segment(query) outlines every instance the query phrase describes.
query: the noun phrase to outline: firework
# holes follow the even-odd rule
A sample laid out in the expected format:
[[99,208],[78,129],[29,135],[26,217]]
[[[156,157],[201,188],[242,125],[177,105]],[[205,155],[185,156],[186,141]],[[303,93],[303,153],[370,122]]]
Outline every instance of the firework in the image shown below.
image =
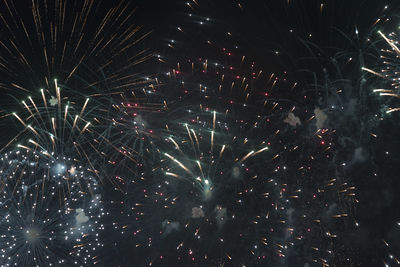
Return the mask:
[[[390,89],[384,89],[380,88],[378,89],[374,89],[373,92],[378,93],[380,96],[396,98],[400,98],[399,91],[398,93],[399,87],[398,68],[397,70],[398,62],[398,58],[400,54],[400,51],[397,44],[397,37],[396,33],[390,33],[387,37],[380,31],[378,31],[379,35],[383,38],[388,45],[389,45],[390,49],[382,49],[381,52],[380,58],[382,61],[383,68],[379,71],[375,71],[365,67],[362,68],[363,70],[372,74],[387,81],[390,85]],[[400,110],[400,108],[387,108],[386,113],[396,112]]]
[[149,34],[139,26],[131,23],[131,19],[134,15],[134,8],[127,3],[123,1],[110,5],[96,1],[70,1],[58,0],[56,1],[33,1],[28,4],[11,1],[4,1],[1,5],[1,20],[5,26],[1,38],[1,71],[3,79],[1,84],[2,88],[14,95],[24,92],[30,92],[32,88],[51,87],[54,77],[69,88],[76,88],[89,94],[118,94],[122,92],[131,90],[145,81],[136,69],[136,65],[149,59],[150,55],[149,51],[137,49],[137,44]]
[[[11,101],[5,100],[1,110],[1,117],[4,124],[10,125],[8,118],[15,118],[24,129],[8,139],[2,145],[3,150],[15,144],[26,149],[36,150],[54,160],[61,158],[70,158],[94,173],[100,178],[98,172],[105,172],[108,166],[120,161],[120,157],[134,161],[136,147],[132,147],[130,156],[125,151],[131,144],[122,139],[118,142],[120,130],[114,131],[111,126],[119,123],[121,114],[117,104],[139,99],[143,88],[149,87],[152,79],[141,73],[137,66],[151,58],[151,51],[138,48],[138,44],[149,34],[133,22],[135,10],[128,2],[122,1],[110,4],[93,1],[56,1],[33,1],[27,6],[11,1],[2,2],[0,9],[1,19],[5,27],[1,37],[1,44],[0,71],[3,75],[1,86]],[[22,105],[22,109],[16,109],[15,100]],[[36,88],[43,88],[36,93]],[[16,130],[10,130],[11,135]]]
[[[231,31],[215,33],[218,41],[206,38],[187,41],[177,37],[170,40],[166,53],[158,55],[166,70],[159,78],[161,86],[159,92],[165,100],[160,117],[146,120],[152,131],[152,145],[147,147],[153,156],[150,162],[145,161],[120,200],[112,200],[111,204],[119,214],[119,220],[113,220],[114,230],[126,237],[117,245],[123,252],[125,247],[136,247],[131,257],[143,264],[255,265],[260,264],[286,264],[296,266],[314,262],[320,264],[341,264],[346,262],[347,252],[340,246],[346,238],[346,227],[352,228],[357,224],[352,213],[356,202],[355,189],[345,176],[345,166],[335,163],[336,131],[330,124],[323,124],[327,119],[326,111],[309,105],[309,98],[288,73],[277,68],[273,71],[262,67],[242,51]],[[192,21],[205,21],[192,28],[180,25],[176,32],[190,37],[197,36],[197,31],[204,33],[200,28],[212,24],[213,18],[192,14]],[[130,109],[125,103],[119,107],[126,111]],[[195,55],[199,50],[203,56]]]
[[[38,96],[29,97],[25,100],[21,101],[21,107],[20,112],[9,113],[8,117],[14,118],[15,123],[19,124],[21,130],[1,149],[3,150],[16,146],[33,152],[37,152],[43,156],[48,158],[50,162],[59,162],[65,169],[60,168],[57,172],[61,174],[72,168],[76,168],[81,166],[100,178],[99,171],[100,166],[107,159],[107,155],[100,149],[111,145],[107,140],[102,131],[107,128],[107,123],[102,128],[102,119],[101,105],[94,100],[92,104],[89,98],[84,99],[74,98],[81,103],[75,102],[71,93],[68,98],[69,90],[66,90],[65,95],[61,85],[60,86],[55,79],[54,84],[54,90],[46,89],[41,89]],[[63,165],[62,161],[69,161],[68,165]]]
[[[137,248],[136,255],[141,258],[143,263],[177,263],[220,264],[231,262],[242,264],[266,262],[280,264],[284,262],[297,264],[314,261],[323,264],[338,261],[341,256],[336,255],[336,242],[339,238],[335,231],[338,220],[351,221],[345,207],[349,203],[354,202],[354,187],[350,186],[340,178],[331,178],[338,171],[330,165],[333,131],[318,129],[309,141],[301,137],[310,127],[306,120],[295,116],[296,108],[285,105],[291,101],[281,101],[273,93],[265,95],[264,87],[257,87],[257,80],[246,87],[255,96],[263,95],[264,99],[252,102],[242,91],[247,85],[243,84],[229,96],[224,98],[226,92],[218,96],[220,86],[211,83],[202,89],[193,79],[200,79],[200,75],[207,77],[206,81],[221,74],[210,72],[191,75],[181,72],[183,82],[172,79],[172,84],[182,86],[180,101],[172,102],[163,115],[164,130],[155,129],[156,136],[161,137],[153,140],[154,152],[159,153],[160,160],[150,171],[144,166],[142,172],[126,192],[126,197],[120,201],[113,201],[114,205],[121,206],[121,221],[113,223],[115,230],[130,237],[125,246],[133,245]],[[302,249],[308,250],[309,257],[294,256]],[[259,77],[262,85],[269,80]],[[232,76],[225,75],[228,85]],[[291,135],[298,135],[298,140],[292,140]],[[153,248],[165,248],[156,252]],[[321,169],[324,164],[330,168]]]
[[[95,178],[90,172],[78,168],[68,170],[70,175],[60,175],[65,166],[44,160],[41,154],[24,150],[16,150],[2,155],[1,160],[1,180],[2,188],[0,208],[1,218],[0,226],[1,232],[0,240],[1,262],[3,266],[41,266],[45,265],[54,266],[69,266],[73,265],[84,266],[98,262],[98,249],[103,246],[98,237],[99,233],[103,228],[99,220],[104,214],[99,193],[98,183]],[[73,176],[79,176],[86,181],[72,179]],[[67,180],[67,185],[60,180]]]
[[[352,4],[308,3],[289,1],[259,5],[255,3],[188,1],[185,8],[190,11],[174,30],[168,24],[168,42],[157,56],[160,65],[154,66],[160,72],[156,78],[138,71],[137,65],[149,59],[151,54],[144,49],[138,52],[137,45],[147,34],[132,22],[133,12],[128,2],[111,3],[92,1],[35,1],[23,10],[17,3],[6,0],[0,6],[0,19],[5,27],[0,38],[0,72],[4,78],[0,85],[18,102],[18,106],[7,103],[0,109],[0,118],[19,129],[6,142],[1,151],[12,151],[0,157],[1,190],[0,195],[0,265],[32,266],[53,265],[135,265],[264,266],[346,266],[360,264],[359,250],[354,237],[367,227],[359,212],[377,192],[363,193],[360,206],[356,184],[375,185],[376,181],[363,174],[372,172],[375,180],[379,164],[373,151],[378,145],[382,115],[375,111],[376,98],[369,97],[364,70],[390,83],[390,89],[375,89],[383,96],[398,98],[397,58],[400,54],[395,34],[381,35],[390,49],[379,51],[385,64],[381,71],[368,69],[370,53],[379,43],[371,42],[371,30],[366,31],[351,15],[337,23],[350,23],[351,34],[329,17],[336,8],[344,14],[355,9]],[[398,263],[396,239],[386,235],[383,242],[388,252],[383,264]],[[371,22],[373,29],[387,19],[381,16]],[[333,31],[346,38],[331,38]],[[399,109],[391,108],[384,111],[390,113]],[[274,10],[267,17],[265,9]],[[44,88],[34,94],[33,88]]]
[[[153,97],[153,93],[157,95],[156,87],[159,80],[155,79],[155,85],[151,84],[142,90],[143,98],[137,97],[138,93],[133,99],[122,95],[122,102],[118,104],[113,104],[111,112],[108,114],[112,127],[109,131],[108,136],[108,140],[117,148],[119,153],[115,153],[109,160],[118,164],[118,166],[122,165],[134,172],[132,169],[146,161],[151,160],[151,151],[154,149],[153,140],[158,138],[153,131],[153,127],[159,126],[160,117],[166,109],[165,102],[158,96]],[[117,154],[121,154],[125,157],[121,159],[121,157]],[[128,160],[125,165],[124,158]]]
[[[186,139],[182,139],[181,134],[176,137],[173,135],[182,131],[177,130],[172,130],[168,127],[171,131],[171,136],[166,139],[172,144],[174,149],[180,152],[180,155],[175,156],[165,152],[164,156],[177,165],[180,173],[185,172],[181,175],[177,174],[172,167],[166,167],[165,174],[176,178],[185,180],[193,184],[204,195],[205,199],[211,196],[213,188],[214,181],[210,180],[212,176],[215,177],[218,172],[222,175],[226,172],[223,166],[221,171],[217,167],[221,161],[226,162],[222,157],[231,157],[234,161],[226,165],[233,166],[232,170],[228,171],[228,175],[238,178],[240,170],[238,166],[245,167],[244,161],[268,149],[268,145],[255,151],[255,150],[249,151],[241,156],[235,155],[235,153],[224,151],[239,145],[234,143],[236,142],[245,144],[249,141],[247,139],[237,140],[238,137],[229,135],[222,132],[216,132],[215,126],[224,127],[226,131],[230,127],[221,124],[217,119],[215,110],[212,114],[212,126],[200,119],[199,124],[205,124],[204,127],[211,131],[200,132],[186,124],[182,125],[187,134]],[[216,139],[226,140],[228,143],[221,146],[215,146],[224,142]],[[202,147],[209,147],[207,151],[201,151]],[[182,144],[186,146],[191,146],[191,148],[181,148]],[[190,156],[183,151],[191,151]],[[189,160],[190,162],[183,163],[182,160]],[[207,142],[207,145],[203,145],[202,142]],[[171,151],[171,148],[166,151]]]

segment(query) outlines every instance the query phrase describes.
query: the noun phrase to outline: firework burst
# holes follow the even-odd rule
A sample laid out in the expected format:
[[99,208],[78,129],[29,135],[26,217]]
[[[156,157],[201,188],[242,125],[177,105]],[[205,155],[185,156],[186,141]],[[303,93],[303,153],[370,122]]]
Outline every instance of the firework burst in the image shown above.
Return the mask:
[[[99,110],[100,104],[97,103],[92,106],[89,98],[83,99],[75,98],[82,103],[78,104],[72,99],[62,94],[62,90],[56,79],[54,82],[54,91],[42,89],[40,91],[40,95],[36,97],[29,97],[25,100],[21,101],[21,111],[10,113],[8,117],[13,117],[16,123],[20,124],[23,129],[18,133],[4,146],[2,150],[15,146],[31,151],[36,151],[53,162],[59,162],[63,160],[68,159],[72,165],[67,167],[65,171],[78,165],[83,165],[88,170],[98,176],[99,171],[96,167],[101,165],[99,163],[107,158],[105,153],[99,149],[105,144],[110,145],[106,138],[102,134],[96,131],[102,128],[94,129],[95,127],[92,123],[99,125],[102,118],[102,112]],[[58,172],[62,172],[61,168]]]
[[[98,237],[103,227],[99,221],[104,214],[98,184],[94,176],[84,169],[69,169],[70,177],[81,176],[80,180],[69,179],[67,187],[61,180],[68,179],[68,175],[60,175],[64,166],[43,160],[42,155],[31,151],[21,150],[16,150],[2,155],[1,160],[1,183],[2,189],[0,205],[1,220],[0,224],[1,234],[0,239],[1,263],[5,266],[39,266],[46,265],[69,266],[74,265],[83,266],[98,262],[98,249],[103,246]],[[83,184],[82,179],[86,180]]]
[[[391,89],[384,89],[380,88],[378,89],[374,89],[373,92],[379,93],[380,97],[381,96],[396,98],[400,98],[399,90],[400,86],[400,81],[398,75],[398,59],[400,55],[400,50],[398,47],[398,37],[396,33],[391,33],[387,36],[380,31],[379,30],[379,35],[383,38],[388,45],[389,45],[390,49],[381,49],[381,53],[380,58],[382,60],[383,66],[380,71],[375,71],[365,67],[362,68],[363,70],[372,74],[389,82]],[[388,113],[399,111],[400,108],[389,108],[385,111]]]
[[[265,142],[259,146],[264,144],[265,146],[257,150],[250,150],[240,156],[232,152],[233,148],[249,142],[246,138],[242,140],[235,136],[230,135],[229,132],[220,131],[221,129],[216,130],[217,125],[226,131],[229,131],[229,127],[217,119],[215,110],[212,114],[212,123],[209,121],[204,121],[198,117],[198,123],[204,128],[197,130],[186,124],[182,125],[186,133],[186,137],[179,137],[183,134],[177,135],[181,131],[168,128],[171,132],[171,136],[166,139],[174,146],[166,151],[177,150],[179,154],[174,155],[164,152],[164,156],[176,165],[175,167],[166,167],[165,172],[166,175],[185,180],[193,184],[204,196],[207,200],[212,194],[217,174],[231,176],[234,178],[239,178],[240,168],[245,168],[245,161],[254,156],[268,149]],[[228,163],[225,157],[233,159],[231,163]],[[222,167],[222,169],[218,166],[222,162],[227,165]],[[230,170],[224,170],[229,166],[233,168]],[[208,151],[202,151],[205,147]],[[191,146],[183,148],[180,146]],[[228,179],[221,178],[223,181]],[[207,131],[201,131],[205,128]],[[176,168],[179,173],[175,172]],[[206,141],[206,145],[202,144]]]
[[[291,100],[282,98],[288,91],[293,93],[293,86],[289,86],[272,75],[262,75],[262,71],[253,71],[254,63],[236,69],[245,75],[238,80],[236,73],[222,64],[215,70],[204,71],[203,61],[199,71],[195,68],[189,74],[182,69],[171,73],[171,83],[178,97],[168,105],[159,123],[164,123],[164,131],[157,127],[154,131],[158,138],[154,140],[152,153],[158,153],[160,160],[151,165],[151,170],[144,168],[121,202],[112,201],[122,208],[121,221],[114,223],[115,230],[128,235],[141,255],[144,263],[150,264],[183,262],[187,264],[221,264],[232,262],[236,264],[289,263],[297,264],[314,261],[323,264],[342,261],[344,257],[336,246],[338,235],[334,233],[339,219],[350,223],[347,204],[355,202],[353,190],[341,177],[333,178],[338,172],[331,162],[334,131],[319,129],[309,136],[311,124],[314,117],[294,116],[299,113]],[[306,250],[308,257],[298,257],[299,250]],[[161,252],[155,252],[152,248],[169,247]]]
[[14,94],[22,92],[30,92],[32,88],[51,87],[55,77],[66,86],[73,88],[79,87],[80,91],[85,91],[89,94],[117,94],[134,87],[144,82],[136,70],[136,65],[145,61],[151,57],[149,51],[137,49],[137,44],[148,35],[140,26],[130,23],[131,19],[134,15],[134,9],[127,2],[121,1],[115,4],[108,5],[97,1],[70,1],[59,0],[55,1],[33,1],[28,4],[11,1],[5,1],[0,5],[2,23],[5,25],[1,40],[0,70],[3,77],[1,87]]

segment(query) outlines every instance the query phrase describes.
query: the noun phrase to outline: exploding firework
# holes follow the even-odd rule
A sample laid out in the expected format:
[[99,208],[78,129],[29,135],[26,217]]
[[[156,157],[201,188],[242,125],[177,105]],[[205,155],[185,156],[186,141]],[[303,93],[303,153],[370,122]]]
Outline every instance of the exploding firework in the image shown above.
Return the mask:
[[[397,41],[398,37],[396,33],[390,33],[387,37],[379,30],[379,34],[385,41],[389,45],[390,49],[382,49],[381,52],[380,59],[382,60],[383,66],[381,70],[375,71],[365,67],[362,69],[374,75],[387,81],[390,85],[390,89],[383,89],[381,88],[372,90],[382,96],[396,98],[400,98],[399,91],[398,62],[399,64],[398,59],[400,55],[400,50],[398,47]],[[386,113],[396,112],[400,110],[400,108],[387,108]]]
[[103,171],[102,164],[109,161],[107,155],[102,149],[106,151],[109,146],[111,150],[116,150],[103,134],[105,129],[107,129],[107,123],[102,124],[101,120],[105,119],[102,115],[101,106],[98,102],[94,101],[93,106],[89,98],[83,99],[76,97],[67,89],[64,95],[63,87],[54,80],[54,90],[46,89],[41,89],[37,97],[33,96],[21,101],[21,108],[19,112],[10,113],[8,117],[12,117],[22,128],[3,148],[3,150],[16,146],[30,151],[39,153],[43,157],[47,157],[49,161],[59,164],[54,172],[62,176],[68,170],[80,167],[91,172],[101,180],[105,177],[98,174]]
[[[268,145],[256,151],[252,150],[240,156],[230,151],[225,151],[244,144],[249,141],[245,138],[239,141],[237,136],[232,136],[222,131],[216,131],[216,124],[229,132],[229,127],[217,119],[215,110],[212,114],[212,126],[206,121],[199,119],[198,123],[204,127],[207,131],[198,131],[187,124],[182,125],[187,134],[186,138],[183,139],[181,131],[168,128],[171,132],[171,136],[166,139],[173,144],[173,148],[168,149],[167,151],[176,150],[180,155],[173,156],[166,152],[163,155],[178,166],[179,172],[174,171],[178,168],[166,167],[165,174],[176,178],[185,180],[189,182],[203,194],[206,200],[212,195],[213,185],[215,181],[211,178],[216,178],[218,172],[221,176],[225,174],[234,178],[239,178],[240,168],[245,168],[244,162],[248,159],[268,149]],[[222,166],[220,170],[218,165],[223,162],[227,166]],[[181,148],[181,144],[192,147],[190,148]],[[225,159],[225,157],[232,158],[232,163]],[[202,151],[203,147],[208,147],[207,151]],[[232,166],[232,170],[225,170]],[[222,177],[221,180],[227,180]],[[207,143],[205,146],[203,142]]]
[[[135,256],[141,255],[142,262],[147,264],[168,263],[224,264],[230,262],[237,264],[286,263],[298,264],[315,261],[321,264],[346,261],[338,244],[341,237],[335,233],[340,220],[351,223],[353,219],[347,212],[355,201],[354,187],[348,185],[337,170],[331,163],[334,147],[333,143],[335,132],[312,123],[315,116],[308,117],[308,111],[298,112],[301,106],[283,96],[293,93],[293,85],[270,74],[265,74],[252,62],[246,63],[239,57],[237,66],[231,68],[221,63],[206,68],[207,61],[189,62],[189,71],[185,71],[182,63],[179,70],[171,71],[168,76],[169,84],[175,91],[176,100],[167,105],[158,126],[152,128],[157,138],[153,140],[152,153],[158,153],[160,161],[150,165],[150,170],[143,166],[142,171],[126,191],[125,199],[111,202],[121,208],[120,220],[113,223],[115,230],[129,237],[123,246],[134,245],[137,249]],[[305,250],[309,256],[300,256],[300,250]],[[318,119],[321,123],[321,114],[316,111]],[[164,123],[164,131],[160,126]]]
[[[344,175],[344,165],[335,166],[336,130],[327,124],[323,125],[326,118],[324,111],[315,107],[287,72],[278,69],[272,71],[251,60],[251,56],[244,55],[229,31],[219,35],[218,42],[207,38],[200,40],[194,37],[190,45],[178,38],[170,39],[168,52],[159,55],[159,60],[168,67],[159,78],[163,86],[157,93],[162,93],[163,100],[162,113],[156,120],[140,118],[140,122],[147,121],[152,131],[152,145],[147,147],[155,160],[144,162],[132,183],[127,185],[123,199],[111,201],[120,215],[113,223],[114,229],[127,238],[118,245],[123,252],[126,247],[136,247],[131,257],[137,259],[143,264],[197,264],[204,265],[243,264],[302,265],[313,262],[320,264],[345,264],[348,254],[341,245],[347,236],[342,234],[347,226],[357,225],[352,212],[356,201],[354,188]],[[198,28],[211,24],[212,19],[198,15],[188,16],[203,23],[196,23]],[[192,37],[190,27],[179,25],[177,32]],[[126,111],[132,108],[125,104],[118,107]],[[199,50],[203,56],[196,56]]]
[[[3,2],[0,7],[1,20],[5,26],[1,36],[1,44],[0,71],[3,75],[1,86],[8,98],[2,103],[1,118],[14,117],[21,123],[24,129],[7,141],[5,147],[18,143],[21,148],[37,150],[51,158],[71,158],[97,174],[105,170],[108,166],[127,158],[136,161],[134,150],[139,148],[117,136],[122,130],[114,131],[112,126],[119,123],[121,112],[116,103],[123,103],[141,98],[142,89],[148,87],[152,79],[141,73],[137,66],[151,58],[153,54],[146,49],[139,49],[138,44],[150,34],[132,22],[136,10],[127,2],[109,3],[93,1],[58,1],[32,1],[27,5],[10,1]],[[23,111],[16,109],[14,99],[23,99]],[[9,120],[2,120],[3,125],[10,124]],[[131,130],[130,120],[125,130]],[[35,90],[38,88],[44,88],[36,95]],[[131,154],[125,153],[129,146]]]
[[[143,97],[138,97],[138,93],[133,99],[122,95],[122,102],[112,105],[112,109],[109,114],[110,122],[112,126],[108,134],[108,140],[116,148],[118,148],[118,153],[111,153],[110,161],[117,167],[122,165],[126,168],[135,173],[135,169],[144,162],[148,162],[152,160],[152,155],[151,151],[154,150],[153,140],[158,138],[153,131],[153,127],[158,128],[160,119],[166,109],[166,102],[161,98],[157,94],[158,80],[157,77],[154,81],[155,83],[143,88],[142,93]],[[123,158],[120,157],[122,153]],[[153,94],[157,95],[153,97]]]
[[[137,74],[135,66],[149,57],[146,51],[135,52],[137,42],[143,38],[140,27],[130,24],[132,13],[124,1],[108,9],[108,4],[92,1],[79,3],[58,0],[53,3],[33,1],[25,17],[21,17],[16,3],[5,1],[0,9],[1,19],[6,28],[2,36],[0,67],[7,80],[1,85],[15,96],[40,86],[47,88],[21,102],[22,109],[9,111],[0,110],[0,116],[10,118],[22,128],[4,148],[14,152],[4,154],[0,167],[3,189],[0,214],[3,219],[0,224],[2,265],[88,265],[100,262],[99,249],[103,246],[98,237],[103,219],[102,200],[114,211],[108,218],[113,229],[124,236],[108,234],[106,239],[117,255],[108,265],[131,265],[133,258],[138,265],[236,265],[341,266],[354,265],[355,249],[349,232],[360,225],[355,219],[356,197],[352,168],[371,159],[367,143],[377,135],[369,130],[378,124],[379,118],[365,109],[368,105],[363,75],[359,76],[363,47],[355,49],[360,57],[323,48],[310,42],[326,35],[326,30],[313,20],[311,25],[297,12],[304,6],[294,1],[284,1],[293,25],[279,32],[285,43],[290,43],[288,35],[300,35],[314,59],[311,70],[305,67],[314,77],[299,85],[282,58],[292,53],[251,37],[256,35],[254,29],[243,27],[248,34],[241,38],[240,30],[222,28],[220,20],[199,14],[206,4],[195,1],[188,2],[190,27],[179,25],[175,30],[191,41],[174,38],[169,41],[167,52],[159,55],[163,70],[157,79],[146,79]],[[390,58],[387,69],[377,72],[369,71],[392,82],[393,89],[377,89],[381,94],[398,98],[396,72],[397,47],[393,36],[383,37],[393,50],[381,51]],[[330,5],[318,3],[316,10],[319,19],[329,18]],[[397,261],[391,240],[384,242],[391,252],[386,262]],[[114,186],[101,188],[104,197],[96,193],[105,176]],[[245,12],[247,6],[235,1],[235,10]],[[247,49],[242,43],[253,43],[259,49]],[[237,22],[231,25],[243,24],[235,12],[231,14]],[[358,58],[357,71],[348,71]],[[357,26],[354,41],[360,41]],[[263,64],[256,63],[249,58],[259,58]],[[111,101],[100,96],[113,94]],[[227,4],[224,13],[232,10]]]
[[1,87],[13,95],[23,92],[30,92],[32,88],[51,87],[53,78],[57,78],[61,83],[70,88],[78,88],[87,94],[116,94],[134,89],[136,85],[145,82],[136,70],[136,66],[150,58],[151,53],[136,47],[138,43],[148,35],[140,26],[131,23],[134,13],[134,9],[128,2],[120,1],[111,4],[98,1],[70,1],[58,0],[56,1],[33,1],[26,3],[11,1],[3,1],[0,7],[1,18],[4,28],[1,38],[1,45],[0,69],[3,78]]
[[[99,192],[98,182],[89,171],[78,168],[68,170],[69,175],[60,175],[64,170],[64,166],[54,162],[50,162],[39,153],[23,150],[15,150],[1,156],[0,164],[1,180],[2,189],[0,205],[1,220],[0,225],[1,232],[0,239],[1,263],[5,266],[69,266],[73,265],[84,266],[98,262],[98,249],[103,246],[98,237],[100,231],[104,229],[100,221],[104,213]],[[74,176],[81,176],[79,180],[73,179]],[[67,182],[60,182],[62,180],[67,180]],[[81,179],[85,179],[84,184]]]

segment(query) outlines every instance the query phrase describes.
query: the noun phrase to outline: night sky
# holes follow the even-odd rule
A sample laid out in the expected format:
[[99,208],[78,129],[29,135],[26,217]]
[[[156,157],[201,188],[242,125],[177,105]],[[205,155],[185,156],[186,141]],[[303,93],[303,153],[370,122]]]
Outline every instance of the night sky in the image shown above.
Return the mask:
[[400,266],[400,179],[400,126],[400,34],[400,5],[397,1],[343,0],[331,1],[303,0],[243,1],[233,0],[151,1],[5,0],[0,3],[0,266],[347,266]]

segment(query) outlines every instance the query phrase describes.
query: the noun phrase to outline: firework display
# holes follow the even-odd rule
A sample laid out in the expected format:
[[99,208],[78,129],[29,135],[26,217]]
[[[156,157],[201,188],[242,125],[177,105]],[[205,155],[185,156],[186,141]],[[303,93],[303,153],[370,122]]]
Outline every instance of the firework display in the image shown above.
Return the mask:
[[[1,253],[2,263],[11,266],[69,266],[73,265],[84,266],[96,262],[98,248],[104,246],[97,236],[103,228],[99,221],[104,214],[97,181],[87,170],[83,170],[82,167],[66,169],[66,165],[59,162],[48,162],[35,152],[27,152],[23,150],[17,150],[3,155],[1,159],[2,190],[1,199]],[[78,183],[76,177],[82,178]],[[67,180],[67,185],[62,181]]]
[[[166,101],[161,120],[154,121],[152,147],[159,155],[159,161],[151,161],[150,170],[144,166],[140,176],[126,191],[126,196],[121,202],[113,201],[114,206],[120,206],[120,221],[113,224],[115,231],[132,240],[122,246],[136,246],[138,255],[149,255],[141,258],[141,264],[201,264],[206,265],[235,264],[293,264],[316,263],[323,264],[345,262],[344,255],[336,245],[336,240],[342,238],[334,232],[340,230],[340,224],[344,222],[354,226],[358,223],[349,215],[356,200],[353,188],[329,161],[332,156],[334,131],[322,128],[321,122],[325,114],[317,110],[303,110],[304,115],[297,111],[302,106],[286,96],[295,93],[296,83],[281,79],[273,73],[266,73],[245,56],[233,55],[229,48],[215,48],[215,58],[225,58],[223,62],[204,59],[187,59],[165,74],[163,88],[174,88],[172,101]],[[287,136],[311,132],[311,137],[290,140]],[[306,258],[297,254],[302,250],[307,251]],[[165,251],[158,251],[159,246],[169,248]],[[327,240],[325,243],[312,240]],[[250,217],[247,213],[248,209],[252,211]]]
[[[7,118],[11,117],[23,128],[1,149],[4,150],[16,147],[39,153],[42,156],[48,158],[49,162],[61,162],[68,160],[69,164],[54,172],[60,173],[71,168],[77,168],[78,165],[85,165],[87,169],[100,179],[100,174],[103,163],[106,162],[110,165],[108,158],[104,151],[108,147],[112,147],[109,149],[119,151],[111,145],[102,132],[96,131],[104,131],[104,127],[101,127],[101,120],[105,119],[100,111],[101,105],[97,103],[93,105],[90,102],[90,98],[82,99],[76,98],[72,95],[68,96],[64,96],[62,87],[54,79],[54,87],[53,91],[48,89],[41,89],[37,97],[31,96],[21,102],[20,112],[15,112],[8,114]],[[73,98],[82,103],[74,102]],[[70,93],[68,89],[65,93]]]
[[[399,266],[399,236],[397,180],[399,154],[397,137],[398,59],[400,55],[395,15],[400,5],[387,6],[377,2],[275,1],[265,3],[258,1],[245,2],[222,0],[217,2],[202,0],[160,2],[72,0],[17,1],[5,0],[0,4],[0,87],[0,123],[2,130],[0,155],[0,266],[380,266]],[[359,16],[360,10],[369,10]]]
[[[129,18],[133,16],[133,8],[128,8],[128,3],[122,1],[117,5],[108,6],[104,3],[92,1],[61,1],[34,1],[27,3],[12,1],[4,1],[1,5],[1,19],[4,26],[2,32],[1,59],[2,87],[6,93],[25,93],[37,88],[45,87],[50,88],[55,78],[66,86],[84,91],[88,94],[114,94],[132,89],[136,83],[140,83],[141,76],[134,70],[135,66],[149,57],[149,53],[136,47],[137,43],[148,34],[138,26],[129,22]],[[133,51],[128,59],[125,54]]]

